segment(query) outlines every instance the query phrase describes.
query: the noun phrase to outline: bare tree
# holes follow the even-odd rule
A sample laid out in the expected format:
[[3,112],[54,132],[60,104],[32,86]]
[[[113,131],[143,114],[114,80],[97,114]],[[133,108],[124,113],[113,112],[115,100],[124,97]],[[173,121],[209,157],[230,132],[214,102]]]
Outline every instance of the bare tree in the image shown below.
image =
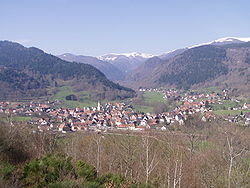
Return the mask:
[[167,183],[167,187],[171,187],[175,188],[179,187],[179,188],[181,187],[181,183],[183,174],[183,163],[182,154],[178,147],[172,150],[173,153],[167,158],[166,163],[167,169],[166,173]]
[[238,149],[238,151],[234,148],[233,143],[234,140],[232,136],[230,136],[227,134],[226,136],[228,149],[229,155],[229,161],[228,178],[228,188],[231,188],[231,181],[232,171],[234,160],[238,157],[243,154],[243,153],[246,149],[246,147],[244,147],[240,149]]
[[100,134],[97,134],[94,138],[94,140],[96,144],[97,148],[96,159],[96,166],[97,174],[101,173],[100,172],[101,164],[101,157],[100,159],[101,155],[101,139],[105,137],[104,136]]
[[145,170],[145,174],[146,178],[145,183],[147,184],[149,180],[149,177],[152,172],[158,164],[160,160],[156,159],[156,151],[153,145],[155,141],[155,140],[150,139],[149,134],[148,132],[147,135],[143,136],[142,138],[143,143],[143,147],[145,154],[145,159],[143,165],[143,166]]

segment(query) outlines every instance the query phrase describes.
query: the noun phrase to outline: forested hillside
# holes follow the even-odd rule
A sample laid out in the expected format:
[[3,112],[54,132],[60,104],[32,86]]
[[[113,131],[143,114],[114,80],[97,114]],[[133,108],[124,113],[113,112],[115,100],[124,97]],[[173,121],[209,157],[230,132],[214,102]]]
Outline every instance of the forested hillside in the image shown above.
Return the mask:
[[211,80],[220,75],[228,73],[228,69],[227,65],[223,64],[226,56],[226,50],[213,46],[203,46],[201,47],[193,48],[185,52],[171,62],[168,66],[168,70],[166,73],[162,73],[158,81],[160,85],[161,84],[166,84],[175,85],[178,87],[189,88],[193,85],[199,83]]
[[102,98],[106,98],[111,95],[104,94],[107,92],[112,92],[112,99],[130,97],[134,95],[134,91],[130,89],[123,87],[108,80],[105,75],[91,65],[80,63],[70,63],[51,55],[45,53],[41,50],[33,47],[31,48],[26,48],[19,44],[6,41],[0,41],[0,64],[1,68],[0,77],[0,82],[1,86],[6,88],[6,91],[1,90],[0,95],[1,98],[15,98],[39,96],[43,96],[47,94],[47,87],[56,87],[62,85],[70,85],[79,91],[91,91],[94,93],[98,93],[98,96]]
[[245,43],[221,45],[204,45],[188,49],[181,53],[169,59],[165,60],[155,57],[148,60],[134,71],[127,79],[127,85],[131,85],[137,87],[153,87],[168,86],[182,88],[186,89],[194,87],[215,86],[223,88],[230,88],[238,91],[241,93],[247,93],[249,86],[245,86],[250,84],[250,66],[249,62],[250,56],[250,42],[243,42]]

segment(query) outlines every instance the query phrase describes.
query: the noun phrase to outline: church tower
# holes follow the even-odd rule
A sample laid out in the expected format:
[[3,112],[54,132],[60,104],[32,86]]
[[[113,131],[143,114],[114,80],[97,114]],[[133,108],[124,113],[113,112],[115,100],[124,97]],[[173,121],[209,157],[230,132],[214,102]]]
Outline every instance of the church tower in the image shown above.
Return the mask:
[[101,110],[101,106],[99,101],[98,100],[97,109],[99,112]]

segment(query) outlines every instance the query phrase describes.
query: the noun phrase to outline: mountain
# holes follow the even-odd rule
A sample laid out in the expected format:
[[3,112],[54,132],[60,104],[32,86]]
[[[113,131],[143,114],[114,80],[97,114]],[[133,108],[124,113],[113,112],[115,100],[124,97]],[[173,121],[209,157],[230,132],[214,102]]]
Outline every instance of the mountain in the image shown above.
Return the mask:
[[0,87],[5,89],[0,90],[0,98],[5,99],[9,99],[31,97],[46,96],[51,89],[52,88],[56,88],[62,86],[69,86],[78,91],[89,91],[92,98],[99,99],[118,99],[135,96],[135,93],[133,90],[126,88],[114,83],[107,79],[104,74],[94,67],[88,64],[78,63],[72,63],[62,60],[55,56],[48,54],[37,48],[31,47],[32,48],[27,48],[17,43],[6,41],[0,41]]
[[126,53],[118,54],[112,53],[97,57],[98,59],[109,62],[121,71],[122,71],[127,74],[128,73],[132,71],[142,64],[145,61],[149,58],[153,57],[153,55],[141,53],[135,52],[131,53]]
[[123,80],[125,75],[123,72],[110,63],[106,62],[95,57],[79,55],[75,55],[70,53],[66,53],[58,56],[56,56],[64,60],[71,62],[77,62],[82,63],[89,64],[95,67],[105,74],[105,76],[109,79],[113,81]]
[[[148,80],[152,79],[146,75],[150,75],[152,71],[153,70],[159,66],[166,61],[156,56],[152,57],[147,60],[141,65],[133,71],[126,76],[126,81],[132,81],[134,84],[132,85],[138,85],[138,82],[139,84],[142,79],[144,83],[145,82],[148,83]],[[126,86],[126,82],[124,83]]]
[[[160,68],[164,70],[160,72],[160,75],[157,81],[160,84],[165,84],[174,85],[178,87],[187,88],[195,84],[201,83],[214,78],[220,75],[229,73],[228,66],[223,63],[226,57],[226,51],[218,47],[208,45],[206,46],[202,46],[190,49],[172,59],[164,64],[164,65]],[[167,69],[167,72],[163,71]]]
[[230,37],[224,37],[226,38],[222,38],[212,41],[195,45],[187,47],[174,50],[173,50],[169,52],[164,53],[160,55],[158,55],[158,57],[164,60],[166,60],[182,53],[187,50],[192,48],[201,46],[208,45],[222,46],[228,44],[238,44],[250,41],[250,38],[231,37]]
[[184,88],[196,87],[215,86],[234,89],[235,91],[244,92],[248,92],[250,85],[250,42],[246,42],[241,40],[232,40],[228,38],[223,40],[217,40],[212,42],[208,45],[201,45],[184,50],[184,52],[164,60],[158,57],[149,59],[145,62],[132,73],[128,82],[130,86],[145,87],[157,87],[164,86]]
[[[229,44],[241,44],[250,41],[250,38],[242,38],[230,37],[226,37],[224,38],[223,38],[212,41],[205,43],[200,44],[174,50],[161,54],[157,56],[154,56],[145,60],[143,63],[129,73],[125,80],[127,80],[123,83],[127,84],[126,83],[132,80],[136,81],[134,80],[140,81],[140,79],[146,75],[148,75],[150,71],[152,71],[153,66],[154,68],[161,65],[163,62],[175,57],[183,53],[188,50],[193,48],[198,47],[209,45],[217,46],[221,46]],[[152,78],[148,78],[149,80]],[[148,83],[148,81],[145,82]]]
[[[209,42],[182,48],[174,50],[158,55],[154,55],[142,53],[135,52],[131,53],[125,53],[117,54],[113,53],[97,57],[100,60],[108,62],[113,65],[118,69],[123,72],[126,76],[125,78],[125,82],[132,79],[129,77],[139,78],[140,76],[139,77],[140,72],[145,73],[144,69],[148,69],[154,62],[153,61],[154,58],[156,60],[155,64],[159,63],[157,58],[153,57],[157,57],[165,61],[181,54],[185,52],[186,50],[197,47],[202,46],[208,45],[221,46],[228,44],[239,44],[250,41],[250,38],[224,37],[226,38],[223,38],[212,41]],[[122,79],[118,79],[124,81],[124,75]],[[148,63],[150,66],[148,67],[147,68]],[[103,69],[98,68],[101,70]]]
[[188,49],[189,48],[180,48],[182,49],[178,49],[168,52],[162,54],[157,56],[158,57],[163,60],[166,60],[171,58],[182,53]]
[[246,38],[234,37],[224,37],[226,38],[221,38],[216,40],[205,43],[200,44],[188,47],[188,49],[195,47],[206,45],[211,45],[220,46],[228,44],[238,44],[248,42],[250,41],[250,38]]

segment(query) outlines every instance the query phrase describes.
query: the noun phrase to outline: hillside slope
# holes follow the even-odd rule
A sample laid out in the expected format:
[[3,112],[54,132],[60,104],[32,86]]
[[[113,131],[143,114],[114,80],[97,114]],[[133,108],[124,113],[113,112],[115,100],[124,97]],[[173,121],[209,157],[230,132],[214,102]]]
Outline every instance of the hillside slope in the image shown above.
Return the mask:
[[123,80],[125,75],[124,76],[124,72],[120,70],[110,63],[103,61],[95,57],[79,55],[69,54],[71,53],[67,53],[57,56],[58,57],[66,61],[73,62],[77,62],[82,63],[89,64],[95,67],[99,70],[104,73],[107,78],[113,81]]
[[124,73],[125,75],[129,73],[134,70],[149,58],[153,57],[153,55],[136,52],[131,52],[133,53],[127,53],[117,54],[111,53],[113,54],[108,54],[101,56],[98,57],[98,59],[108,62]]
[[55,88],[59,86],[69,85],[78,91],[91,91],[93,97],[97,99],[99,98],[106,99],[106,98],[111,99],[124,98],[134,96],[134,91],[114,83],[107,79],[104,74],[91,65],[80,63],[70,63],[54,56],[46,53],[39,49],[33,47],[27,48],[17,43],[6,41],[0,41],[0,87],[6,89],[1,89],[0,94],[0,98],[9,99],[27,97],[31,97],[44,96],[48,94],[48,88]]
[[157,87],[164,86],[184,88],[211,86],[215,86],[240,90],[247,92],[250,87],[250,63],[249,65],[250,57],[250,42],[244,42],[244,43],[221,45],[205,45],[191,48],[178,55],[175,56],[167,60],[161,60],[157,58],[151,58],[133,72],[129,79],[130,85],[135,85],[138,87]]

